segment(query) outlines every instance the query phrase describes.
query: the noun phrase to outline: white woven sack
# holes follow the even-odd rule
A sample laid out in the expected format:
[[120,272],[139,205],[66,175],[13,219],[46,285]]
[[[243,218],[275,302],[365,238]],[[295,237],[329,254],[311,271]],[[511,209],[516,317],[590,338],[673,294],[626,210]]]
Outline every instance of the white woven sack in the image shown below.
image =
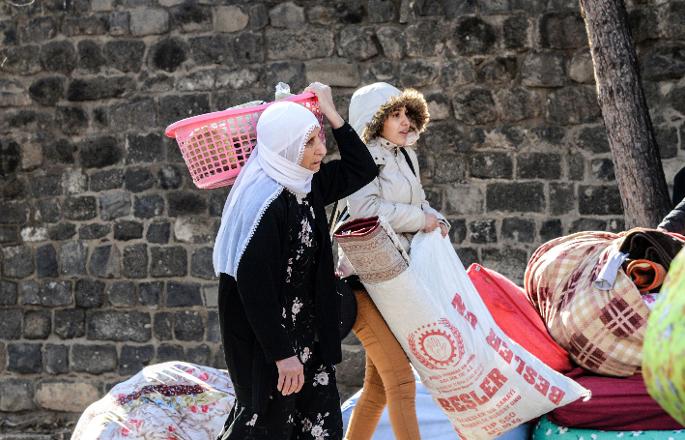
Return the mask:
[[412,242],[409,268],[392,279],[376,283],[364,283],[371,297],[405,351],[425,386],[431,393],[435,401],[451,421],[460,437],[465,440],[489,440],[523,423],[583,397],[588,398],[590,392],[574,381],[554,371],[505,335],[496,324],[467,275],[449,240],[442,238],[438,231],[429,234],[417,233]]

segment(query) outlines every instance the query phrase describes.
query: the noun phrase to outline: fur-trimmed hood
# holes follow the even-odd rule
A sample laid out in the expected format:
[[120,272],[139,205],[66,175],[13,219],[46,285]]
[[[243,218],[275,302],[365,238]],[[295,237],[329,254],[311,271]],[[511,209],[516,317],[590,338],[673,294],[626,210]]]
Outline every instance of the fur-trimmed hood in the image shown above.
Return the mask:
[[385,82],[379,82],[359,88],[352,96],[349,108],[349,119],[352,126],[365,143],[380,135],[385,119],[391,112],[400,107],[405,107],[409,118],[412,122],[418,134],[424,131],[430,118],[426,101],[423,95],[415,89],[406,89],[402,91]]

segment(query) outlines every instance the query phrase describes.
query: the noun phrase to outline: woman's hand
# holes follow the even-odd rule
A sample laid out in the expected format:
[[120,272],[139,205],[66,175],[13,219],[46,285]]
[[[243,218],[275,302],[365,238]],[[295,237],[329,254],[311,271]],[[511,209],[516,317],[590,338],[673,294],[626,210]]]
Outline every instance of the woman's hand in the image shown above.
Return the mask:
[[440,226],[438,219],[435,215],[428,213],[424,213],[425,220],[424,221],[424,226],[422,230],[424,232],[431,232]]
[[285,396],[295,393],[297,393],[302,389],[304,382],[303,366],[296,355],[291,357],[277,361],[276,364],[279,376],[278,375],[277,389]]
[[447,236],[449,231],[449,229],[447,225],[442,222],[439,222],[439,227],[443,238]]
[[319,82],[314,82],[305,88],[305,92],[313,92],[317,97],[321,111],[326,117],[333,129],[339,128],[344,124],[344,120],[337,112],[332,96],[332,92],[330,87]]

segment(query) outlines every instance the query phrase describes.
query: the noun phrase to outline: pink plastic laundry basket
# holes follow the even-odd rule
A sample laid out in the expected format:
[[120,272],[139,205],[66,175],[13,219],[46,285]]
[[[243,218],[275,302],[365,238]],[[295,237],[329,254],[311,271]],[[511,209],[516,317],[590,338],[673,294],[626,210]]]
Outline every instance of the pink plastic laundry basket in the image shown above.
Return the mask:
[[[168,126],[165,132],[166,136],[176,139],[193,181],[199,189],[213,189],[233,184],[256,144],[256,125],[261,114],[271,103],[257,106],[213,112],[184,119]],[[311,110],[323,127],[323,118],[316,95],[308,92],[298,95],[289,96],[286,100],[299,103]],[[323,129],[320,135],[325,142]]]

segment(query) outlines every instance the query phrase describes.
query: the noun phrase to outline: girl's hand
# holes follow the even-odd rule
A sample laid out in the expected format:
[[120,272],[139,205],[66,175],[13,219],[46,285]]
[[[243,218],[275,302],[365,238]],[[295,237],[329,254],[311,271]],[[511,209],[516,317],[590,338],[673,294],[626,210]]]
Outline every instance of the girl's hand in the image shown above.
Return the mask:
[[440,222],[439,225],[440,230],[443,238],[446,237],[449,231],[447,225],[443,224],[445,223]]
[[319,82],[314,82],[304,89],[305,91],[314,93],[317,97],[321,111],[326,117],[333,129],[339,128],[344,124],[344,120],[338,113],[335,107],[332,96],[332,92],[330,87]]
[[424,232],[431,232],[440,226],[440,225],[436,216],[432,214],[428,213],[424,213],[425,220],[424,222],[424,226],[422,230]]

